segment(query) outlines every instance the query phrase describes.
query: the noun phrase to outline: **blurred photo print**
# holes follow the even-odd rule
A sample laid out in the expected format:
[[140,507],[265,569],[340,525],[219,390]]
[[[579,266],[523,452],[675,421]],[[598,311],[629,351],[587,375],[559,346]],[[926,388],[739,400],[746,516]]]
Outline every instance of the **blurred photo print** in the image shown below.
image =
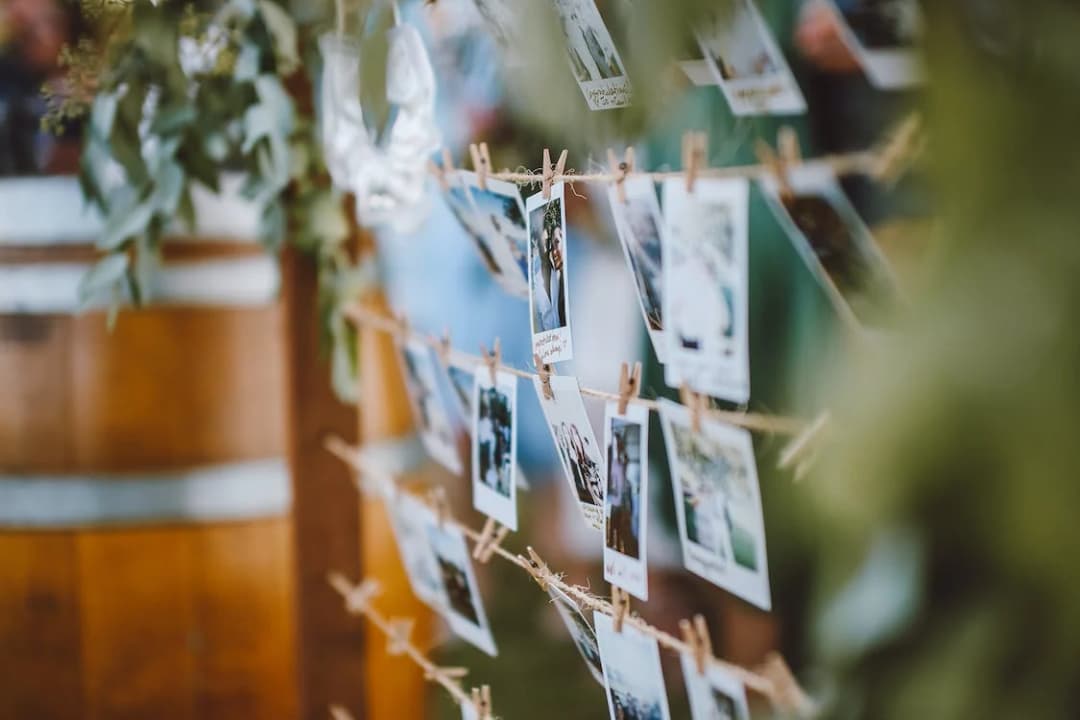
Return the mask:
[[495,657],[497,652],[480,596],[466,543],[460,529],[447,525],[440,525],[437,520],[427,526],[428,540],[442,586],[444,599],[443,614],[453,632],[489,655]]
[[517,185],[492,178],[485,178],[485,187],[481,188],[477,174],[471,172],[462,172],[462,179],[469,189],[479,221],[483,225],[502,277],[502,284],[507,291],[524,298],[528,293],[528,240],[524,206]]
[[691,720],[751,720],[744,686],[741,680],[728,671],[712,663],[707,663],[704,674],[699,672],[693,656],[683,652],[680,657],[691,713]]
[[783,115],[800,114],[806,112],[806,103],[783,55],[752,0],[734,0],[731,7],[718,8],[711,16],[705,29],[699,31],[696,36],[706,63],[735,115]]
[[623,181],[625,201],[619,199],[617,187],[611,186],[608,192],[616,229],[624,255],[634,280],[643,317],[657,358],[663,364],[666,360],[666,341],[664,335],[663,308],[663,245],[662,238],[663,222],[655,187],[651,179],[646,177],[630,177]]
[[456,475],[462,472],[461,458],[458,453],[454,428],[438,377],[440,368],[430,347],[414,338],[401,343],[401,355],[407,389],[421,441],[430,456]]
[[442,579],[427,536],[428,527],[438,522],[432,509],[412,495],[391,484],[384,495],[384,501],[389,517],[402,564],[414,593],[419,599],[435,609],[440,610],[444,604]]
[[843,21],[845,42],[857,57],[867,76],[874,85],[884,90],[903,89],[920,83],[924,75],[918,47],[922,31],[923,19],[918,0],[812,0],[818,3],[829,3]]
[[567,45],[567,53],[570,66],[591,110],[603,110],[631,105],[632,88],[614,43],[593,0],[554,0],[556,10]]
[[648,474],[647,459],[649,414],[646,407],[630,404],[624,414],[619,414],[617,404],[613,402],[607,405],[605,412],[605,444],[607,475],[604,506],[604,579],[642,600],[648,600],[646,538],[648,510]]
[[548,585],[548,593],[557,612],[564,623],[575,645],[585,662],[592,677],[600,684],[604,685],[603,671],[595,631],[590,623],[577,604],[561,590],[553,585]]
[[665,400],[660,400],[660,414],[671,475],[678,528],[686,569],[765,610],[772,609],[762,505],[751,436],[747,431],[703,418],[699,432],[694,432],[687,407]]
[[670,715],[657,640],[630,625],[624,624],[619,633],[614,630],[612,618],[596,610],[594,620],[608,700],[610,720],[670,720]]
[[513,530],[517,531],[516,485],[515,481],[516,453],[515,405],[516,401],[516,376],[505,372],[497,372],[496,383],[491,383],[490,373],[485,370],[475,373],[472,407],[473,416],[472,451],[472,482],[474,508]]
[[521,39],[521,30],[512,0],[472,0],[480,17],[492,38],[504,61],[514,64],[519,63],[521,59],[518,54],[522,46]]
[[565,183],[559,182],[552,185],[550,200],[545,200],[541,192],[527,199],[527,211],[529,238],[529,280],[530,316],[533,352],[544,363],[555,363],[572,359],[573,354],[570,328],[564,205]]
[[690,193],[682,179],[668,179],[663,185],[665,227],[663,316],[665,320],[666,353],[665,380],[670,387],[680,387],[684,382],[697,392],[736,403],[745,403],[750,397],[749,359],[748,269],[748,213],[749,183],[744,179],[698,179]]
[[788,169],[788,178],[792,191],[791,195],[782,194],[775,177],[763,175],[761,183],[778,219],[840,313],[851,316],[864,326],[879,326],[888,309],[897,299],[897,287],[891,269],[876,244],[870,232],[845,194],[831,169],[823,163],[804,163]]
[[545,397],[542,382],[538,376],[533,378],[534,386],[565,475],[587,525],[599,531],[603,526],[603,508],[606,478],[603,454],[587,416],[577,379],[573,377],[552,375],[548,380],[553,398]]

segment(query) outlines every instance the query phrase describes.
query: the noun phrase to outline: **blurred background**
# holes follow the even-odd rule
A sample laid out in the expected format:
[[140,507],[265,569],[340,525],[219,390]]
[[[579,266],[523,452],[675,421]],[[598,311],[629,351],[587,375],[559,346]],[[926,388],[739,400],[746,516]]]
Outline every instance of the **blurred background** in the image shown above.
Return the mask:
[[[550,604],[527,574],[497,559],[476,569],[500,654],[493,660],[453,637],[410,593],[381,504],[360,498],[345,467],[321,446],[328,433],[378,449],[416,482],[446,486],[457,517],[477,528],[467,482],[427,460],[417,441],[392,340],[345,322],[350,303],[404,314],[419,331],[449,335],[467,353],[499,336],[507,364],[531,367],[526,304],[495,284],[431,178],[419,228],[371,230],[330,182],[319,139],[319,36],[339,25],[360,44],[363,119],[383,143],[397,110],[386,101],[385,60],[395,8],[386,2],[0,0],[0,718],[325,718],[332,702],[359,718],[452,718],[460,711],[345,607],[324,579],[329,570],[382,581],[381,610],[419,619],[413,636],[440,664],[470,667],[467,684],[490,683],[498,717],[605,718],[607,704]],[[1057,0],[923,2],[926,82],[911,90],[877,90],[843,40],[834,9],[816,0],[757,1],[807,100],[804,117],[734,117],[716,85],[696,86],[677,63],[700,56],[690,29],[726,2],[596,1],[635,88],[632,107],[591,113],[565,60],[558,24],[546,3],[512,3],[527,32],[507,58],[473,0],[398,3],[402,19],[419,29],[435,70],[437,129],[460,168],[470,142],[487,141],[496,167],[538,168],[543,148],[565,149],[578,173],[603,169],[606,149],[635,145],[639,170],[679,169],[682,133],[707,131],[710,166],[753,164],[758,139],[774,145],[781,125],[795,129],[805,158],[872,148],[914,111],[922,117],[926,149],[895,183],[844,177],[842,186],[889,260],[903,293],[883,331],[853,338],[755,186],[750,197],[751,410],[809,418],[828,408],[832,419],[806,478],[775,469],[785,438],[755,434],[774,608],[767,614],[686,572],[681,563],[662,436],[654,417],[651,440],[650,600],[633,609],[668,631],[696,612],[708,617],[716,656],[753,668],[778,650],[827,717],[1076,717],[1080,707],[1077,447],[1080,347],[1076,333],[1080,77],[1076,70],[1080,8]],[[575,359],[564,369],[589,387],[615,391],[620,361],[643,361],[645,397],[672,396],[645,332],[602,186],[578,183],[566,197]],[[516,552],[529,545],[572,582],[603,589],[598,545],[579,520],[531,388],[520,384],[519,462],[531,485],[518,501],[523,527],[505,543]],[[663,653],[672,717],[689,717],[677,657]],[[750,695],[754,713],[769,714],[765,699]],[[586,401],[597,431],[603,407]]]

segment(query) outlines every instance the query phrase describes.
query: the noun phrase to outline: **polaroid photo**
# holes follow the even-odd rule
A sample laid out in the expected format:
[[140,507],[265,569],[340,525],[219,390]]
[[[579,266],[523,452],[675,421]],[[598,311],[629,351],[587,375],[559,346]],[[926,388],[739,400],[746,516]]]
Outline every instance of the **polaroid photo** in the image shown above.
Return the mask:
[[388,514],[402,564],[414,593],[419,599],[434,609],[441,610],[445,604],[442,579],[427,537],[427,527],[438,523],[434,512],[425,504],[409,493],[391,485],[383,491],[384,505]]
[[827,0],[844,23],[844,41],[858,58],[868,78],[875,86],[885,90],[905,89],[921,83],[925,77],[919,50],[923,21],[922,13],[917,0]]
[[772,609],[762,505],[751,436],[747,431],[704,418],[698,432],[693,431],[690,411],[684,406],[665,400],[660,400],[660,415],[670,467],[678,527],[685,565],[688,570],[763,609]]
[[603,686],[604,682],[602,665],[595,631],[591,624],[581,610],[577,603],[559,589],[549,584],[548,593],[560,617],[566,626],[573,642],[584,660],[593,678]]
[[541,362],[548,364],[570,360],[573,354],[569,312],[570,308],[568,270],[568,255],[566,246],[565,183],[559,182],[552,185],[550,200],[545,200],[541,192],[528,198],[526,205],[529,236],[529,295],[533,353],[540,357]]
[[430,456],[456,475],[462,474],[462,464],[458,451],[454,427],[438,381],[438,365],[431,348],[418,340],[411,339],[399,345],[407,390],[421,441]]
[[878,248],[870,232],[845,194],[830,167],[823,163],[801,163],[787,170],[792,196],[782,196],[776,177],[762,176],[760,182],[776,216],[799,252],[841,314],[852,317],[864,326],[879,326],[891,305],[897,298],[897,285],[887,261]]
[[507,273],[507,269],[515,271],[513,256],[500,237],[496,236],[490,231],[491,225],[491,217],[485,217],[475,203],[469,184],[475,182],[475,174],[469,171],[457,171],[447,176],[447,188],[444,193],[447,205],[464,230],[477,252],[481,262],[495,280],[505,291],[524,297],[527,292],[527,287],[522,287],[521,283],[515,283],[515,275]]
[[684,652],[681,656],[681,664],[691,711],[691,720],[751,720],[744,686],[741,680],[730,672],[712,663],[707,664],[703,674],[698,671],[694,657]]
[[478,220],[485,235],[487,245],[500,271],[500,284],[509,292],[523,298],[528,295],[528,236],[525,219],[525,209],[517,185],[492,178],[486,178],[483,189],[476,173],[471,171],[460,171],[461,182],[468,188]]
[[747,179],[698,179],[691,193],[682,179],[668,179],[663,185],[665,229],[663,313],[667,346],[664,378],[670,387],[679,387],[684,383],[700,393],[737,403],[745,403],[750,396],[748,285],[748,211],[749,185]]
[[657,640],[632,626],[624,624],[619,633],[615,631],[612,618],[603,612],[594,611],[594,621],[606,689],[611,720],[639,719],[644,720],[670,720],[670,715]]
[[619,199],[617,187],[610,187],[608,193],[617,232],[623,252],[636,286],[641,312],[658,359],[663,364],[666,360],[666,340],[664,336],[663,305],[663,220],[652,179],[645,177],[630,177],[623,182],[625,201]]
[[439,575],[444,601],[443,614],[453,632],[489,655],[495,657],[497,652],[473,569],[468,548],[461,530],[449,524],[439,524],[437,519],[426,525],[428,541]]
[[605,408],[605,441],[607,476],[604,505],[604,548],[603,553],[604,579],[644,601],[648,599],[647,575],[648,459],[648,437],[649,415],[647,408],[634,404],[628,406],[625,414],[619,414],[617,404],[611,401]]
[[490,372],[475,372],[472,404],[472,472],[473,504],[476,509],[512,530],[517,531],[516,485],[515,480],[516,456],[516,377],[509,373],[498,371],[495,384],[491,383]]
[[632,87],[614,43],[593,0],[553,0],[567,45],[567,53],[569,64],[591,110],[603,110],[628,106],[632,100]]
[[539,377],[533,377],[533,384],[560,459],[561,466],[587,525],[598,530],[603,529],[603,513],[606,476],[603,453],[590,424],[581,396],[577,379],[571,376],[552,376],[548,379],[553,398],[545,398],[543,385]]
[[786,115],[806,113],[806,102],[782,53],[752,0],[735,0],[731,9],[716,11],[705,29],[695,34],[705,59],[735,115]]

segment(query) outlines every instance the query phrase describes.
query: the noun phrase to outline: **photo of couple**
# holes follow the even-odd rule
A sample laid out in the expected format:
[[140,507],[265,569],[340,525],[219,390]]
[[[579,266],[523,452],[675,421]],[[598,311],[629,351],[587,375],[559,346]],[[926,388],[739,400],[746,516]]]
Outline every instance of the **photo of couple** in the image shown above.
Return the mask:
[[593,0],[555,0],[555,7],[566,43],[566,54],[573,73],[591,109],[600,110],[630,105],[631,87],[616,47]]
[[497,652],[475,578],[467,546],[460,530],[449,525],[442,526],[433,518],[427,524],[428,542],[438,571],[445,600],[443,610],[447,621],[454,633],[460,636],[489,655],[496,656]]
[[627,178],[623,184],[624,199],[620,199],[616,186],[609,187],[609,197],[616,228],[627,264],[634,279],[640,306],[654,349],[660,362],[665,362],[666,356],[662,302],[663,294],[663,243],[661,234],[663,221],[652,178]]
[[565,466],[570,469],[580,502],[597,505],[602,504],[604,490],[600,466],[590,457],[595,450],[589,437],[584,438],[576,425],[564,423],[552,425],[551,429]]
[[648,600],[646,537],[646,520],[648,513],[648,434],[649,410],[641,405],[628,405],[625,413],[619,414],[617,403],[609,403],[606,409],[605,424],[605,441],[607,468],[604,507],[604,550],[603,555],[605,580],[620,587],[641,600]]
[[421,441],[430,456],[454,474],[460,474],[462,470],[461,460],[458,454],[455,431],[443,392],[439,385],[437,374],[440,369],[435,360],[431,348],[419,341],[410,340],[401,346],[401,355],[407,390]]
[[551,200],[544,200],[542,192],[530,197],[527,204],[529,243],[529,277],[530,315],[534,354],[538,355],[543,363],[563,362],[572,358],[570,333],[564,200],[565,184],[560,182],[551,187]]
[[516,378],[508,373],[497,373],[495,384],[491,384],[489,374],[485,372],[477,372],[474,379],[472,453],[472,479],[474,507],[515,531],[517,526],[515,472],[516,458],[516,444],[514,422],[515,408]]

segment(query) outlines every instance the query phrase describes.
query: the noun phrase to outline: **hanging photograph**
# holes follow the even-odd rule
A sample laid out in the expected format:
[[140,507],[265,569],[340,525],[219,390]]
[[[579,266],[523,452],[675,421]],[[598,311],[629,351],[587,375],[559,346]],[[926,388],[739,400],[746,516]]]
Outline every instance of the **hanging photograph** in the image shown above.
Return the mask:
[[483,189],[475,172],[463,171],[461,177],[471,196],[478,220],[485,233],[488,245],[500,270],[501,285],[510,293],[525,298],[528,294],[528,236],[525,219],[525,209],[517,185],[492,178],[486,178]]
[[420,600],[437,610],[441,610],[444,604],[442,579],[427,536],[427,528],[438,522],[434,513],[429,507],[409,493],[389,483],[383,494],[384,505],[388,514],[402,564],[414,593]]
[[685,566],[690,571],[765,610],[772,609],[762,505],[751,436],[747,431],[703,418],[698,433],[693,430],[689,410],[684,406],[661,399],[660,415],[669,462],[677,521]]
[[505,281],[502,276],[503,272],[496,255],[497,250],[489,238],[482,218],[473,200],[471,192],[461,176],[463,172],[459,171],[447,175],[448,186],[444,193],[447,204],[477,251],[482,263],[496,281],[505,286]]
[[590,623],[577,604],[561,590],[549,584],[548,593],[557,612],[564,623],[575,645],[585,662],[591,675],[599,684],[604,685],[603,673],[595,631]]
[[845,42],[859,60],[867,76],[874,85],[885,90],[905,89],[920,83],[924,75],[918,47],[922,30],[923,19],[918,0],[826,0],[843,20]]
[[409,339],[400,345],[402,363],[407,389],[419,436],[428,454],[454,474],[458,475],[462,473],[461,459],[458,453],[455,431],[438,379],[439,368],[430,347],[419,340]]
[[618,190],[614,185],[610,187],[608,193],[616,228],[627,264],[634,279],[642,314],[658,359],[663,364],[666,360],[666,340],[664,336],[663,305],[663,221],[653,181],[646,177],[630,177],[623,181],[625,200],[620,200]]
[[823,163],[802,163],[788,169],[788,180],[792,191],[790,195],[782,193],[776,177],[764,175],[760,182],[780,223],[840,313],[866,326],[880,326],[897,298],[897,287],[891,270],[868,229],[845,194],[830,167]]
[[438,570],[444,597],[443,614],[453,632],[489,655],[495,657],[497,652],[479,592],[468,549],[460,529],[449,525],[440,525],[436,518],[434,523],[427,524],[427,534],[432,554]]
[[743,683],[730,672],[712,663],[706,664],[704,673],[699,672],[693,656],[683,652],[680,657],[691,711],[691,720],[751,720]]
[[625,623],[619,633],[614,630],[612,617],[597,611],[593,614],[609,708],[610,720],[670,720],[670,716],[658,645],[656,639]]
[[667,345],[665,379],[670,387],[680,387],[684,382],[699,393],[738,403],[745,403],[750,396],[748,285],[748,209],[749,185],[745,179],[697,179],[692,193],[687,191],[685,181],[671,178],[663,183],[665,229],[663,313]]
[[604,579],[642,600],[648,600],[646,543],[648,508],[648,434],[649,414],[647,408],[640,405],[628,405],[625,414],[619,414],[616,402],[607,403],[605,411],[605,444],[607,475],[604,506]]
[[541,362],[548,364],[570,360],[573,354],[569,314],[570,309],[568,271],[565,230],[566,226],[564,201],[565,183],[559,182],[552,185],[549,200],[545,200],[541,192],[527,198],[527,211],[529,238],[529,259],[530,315],[533,354],[540,356]]
[[591,110],[603,110],[631,105],[632,87],[614,43],[593,0],[553,0],[567,45],[566,50],[570,66]]
[[783,115],[800,114],[806,111],[805,100],[783,55],[752,0],[735,0],[732,7],[715,10],[704,29],[697,32],[696,36],[706,63],[735,115]]
[[582,400],[578,383],[575,377],[551,375],[549,379],[552,398],[545,397],[543,385],[539,377],[533,377],[533,383],[553,439],[565,475],[587,525],[599,531],[603,526],[603,506],[606,477],[603,453],[596,439]]
[[516,484],[515,480],[516,454],[515,402],[517,377],[501,371],[496,374],[496,383],[492,384],[489,371],[482,370],[475,373],[472,406],[472,483],[474,508],[513,530],[517,531]]

